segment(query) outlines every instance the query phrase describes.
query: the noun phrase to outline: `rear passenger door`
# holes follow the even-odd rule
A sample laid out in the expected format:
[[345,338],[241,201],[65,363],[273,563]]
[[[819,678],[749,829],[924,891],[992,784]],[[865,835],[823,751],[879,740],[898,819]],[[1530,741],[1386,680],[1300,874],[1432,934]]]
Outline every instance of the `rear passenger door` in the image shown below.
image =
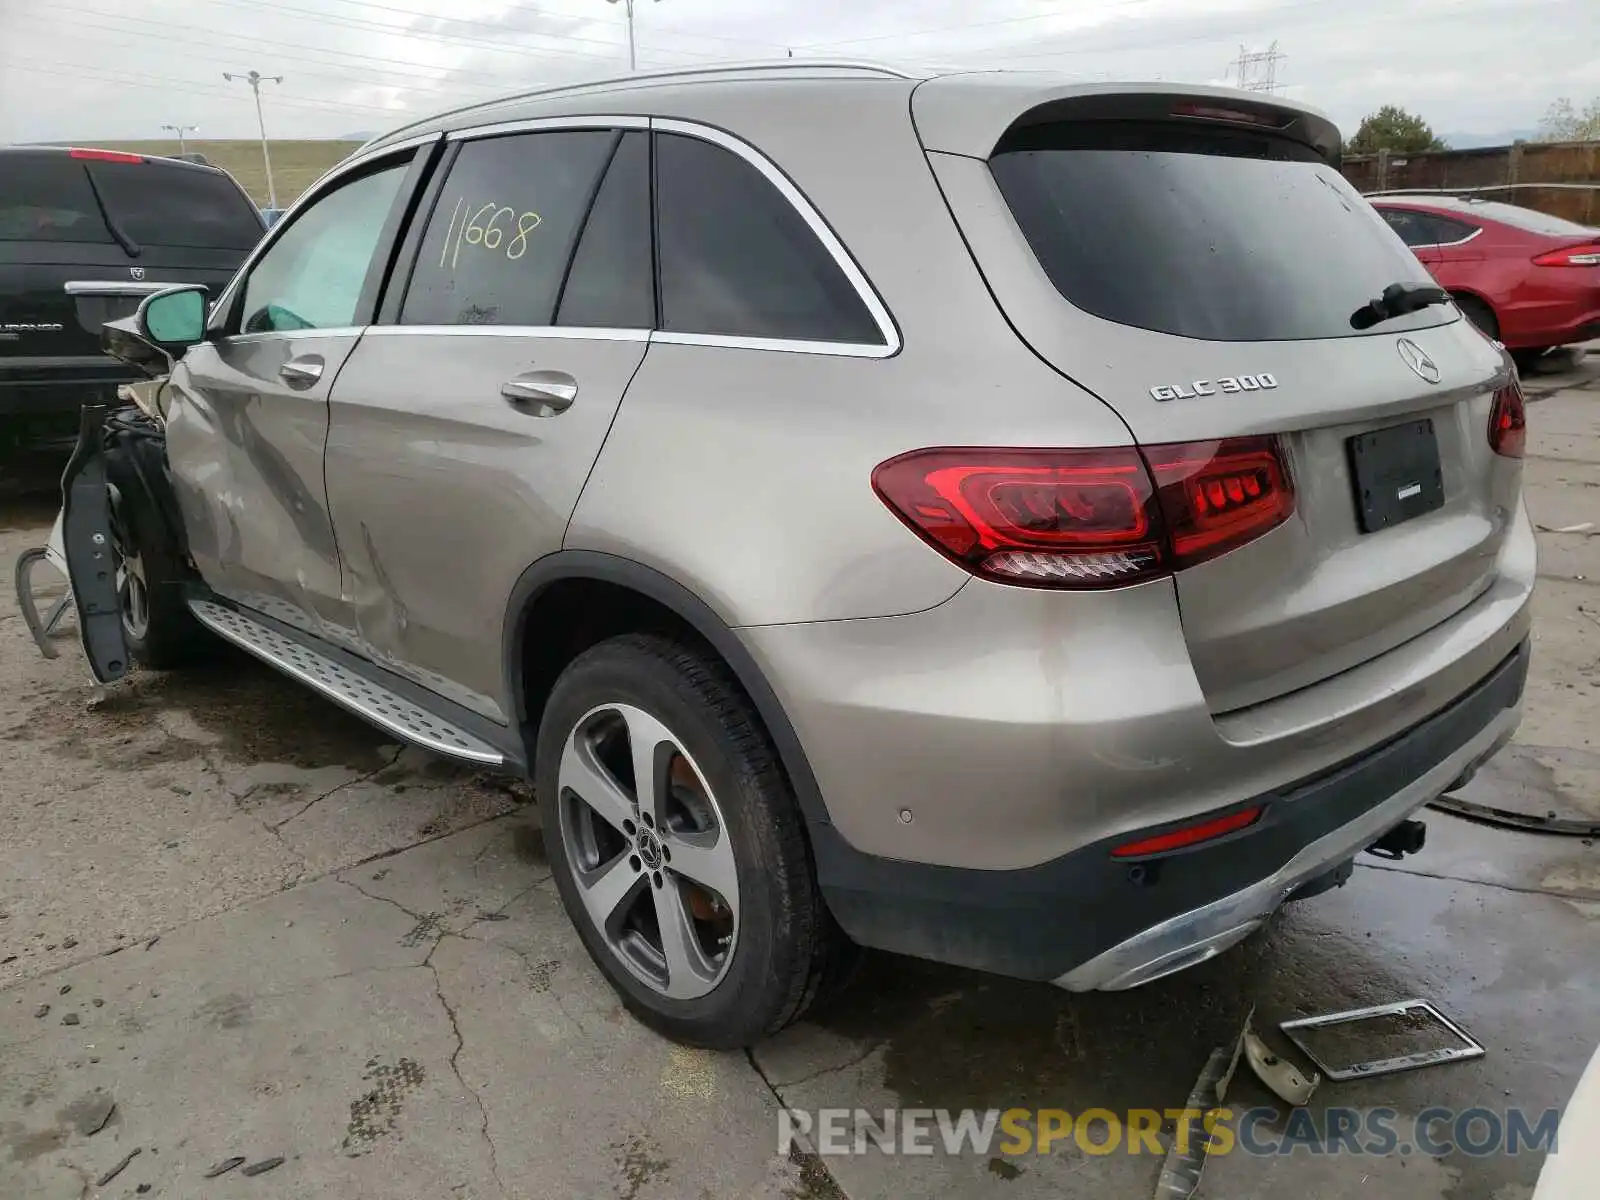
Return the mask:
[[656,317],[651,258],[649,133],[643,118],[527,132],[460,134],[406,243],[409,280],[399,270],[384,301],[383,317],[352,352],[333,393],[326,465],[329,503],[341,556],[344,590],[364,652],[380,664],[491,720],[505,720],[500,632],[508,598],[525,567],[561,546],[566,524],[630,381],[644,356]]

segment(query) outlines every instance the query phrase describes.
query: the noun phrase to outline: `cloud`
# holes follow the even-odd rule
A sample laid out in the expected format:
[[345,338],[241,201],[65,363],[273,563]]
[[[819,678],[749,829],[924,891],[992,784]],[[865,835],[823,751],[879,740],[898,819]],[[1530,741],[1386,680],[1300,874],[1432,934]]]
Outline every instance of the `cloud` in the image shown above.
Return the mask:
[[[1241,45],[1259,47],[1276,40],[1286,55],[1278,74],[1290,94],[1327,110],[1347,130],[1380,104],[1396,102],[1421,113],[1436,128],[1490,130],[1533,125],[1557,95],[1585,99],[1600,90],[1600,7],[1591,0],[1276,0],[998,0],[978,8],[962,0],[756,0],[635,0],[640,67],[678,66],[795,54],[1058,71],[1082,78],[1223,80]],[[203,137],[253,137],[256,113],[247,86],[223,82],[222,72],[256,69],[285,79],[262,88],[269,133],[277,137],[331,136],[392,125],[427,112],[523,88],[625,72],[628,42],[622,5],[587,0],[66,0],[0,0],[0,141],[153,137],[163,123],[201,124]]]

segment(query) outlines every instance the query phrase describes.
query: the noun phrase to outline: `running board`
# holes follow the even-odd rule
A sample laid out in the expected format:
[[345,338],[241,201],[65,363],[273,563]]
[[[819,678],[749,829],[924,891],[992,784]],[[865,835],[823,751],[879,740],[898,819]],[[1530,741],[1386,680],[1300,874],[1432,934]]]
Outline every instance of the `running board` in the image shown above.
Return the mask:
[[472,733],[450,723],[382,685],[233,608],[203,599],[191,599],[188,604],[195,617],[208,629],[381,728],[415,744],[447,756],[489,766],[504,766],[503,753]]

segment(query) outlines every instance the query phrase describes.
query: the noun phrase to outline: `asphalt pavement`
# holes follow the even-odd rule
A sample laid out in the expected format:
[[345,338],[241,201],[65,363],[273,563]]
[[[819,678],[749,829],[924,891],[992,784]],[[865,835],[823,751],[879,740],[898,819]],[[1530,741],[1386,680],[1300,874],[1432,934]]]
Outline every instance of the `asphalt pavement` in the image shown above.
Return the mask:
[[[1430,813],[1428,848],[1401,863],[1364,859],[1348,886],[1294,907],[1237,950],[1190,972],[1130,993],[1083,996],[883,955],[869,956],[854,986],[811,1019],[746,1055],[682,1050],[643,1030],[625,1014],[584,954],[556,899],[527,788],[402,747],[267,669],[231,654],[197,673],[138,676],[98,693],[69,632],[55,661],[36,653],[9,594],[0,596],[0,1198],[159,1197],[429,1200],[582,1197],[654,1198],[1151,1197],[1161,1158],[1064,1137],[1048,1152],[816,1156],[779,1147],[779,1109],[1179,1109],[1214,1047],[1231,1044],[1247,1015],[1281,1053],[1278,1020],[1419,996],[1431,999],[1486,1046],[1483,1058],[1359,1082],[1321,1084],[1309,1110],[1393,1108],[1401,1126],[1433,1107],[1533,1113],[1564,1104],[1600,1035],[1600,849],[1580,839],[1507,831]],[[1600,373],[1588,364],[1531,379],[1529,501],[1542,541],[1533,669],[1521,734],[1466,793],[1475,801],[1600,820]],[[1208,1162],[1198,1196],[1525,1200],[1543,1155],[1428,1153],[1221,1154]],[[0,507],[0,563],[43,539],[53,510],[46,501]],[[1243,1069],[1228,1096],[1239,1109],[1276,1106],[1260,1128],[1283,1133],[1293,1118]]]

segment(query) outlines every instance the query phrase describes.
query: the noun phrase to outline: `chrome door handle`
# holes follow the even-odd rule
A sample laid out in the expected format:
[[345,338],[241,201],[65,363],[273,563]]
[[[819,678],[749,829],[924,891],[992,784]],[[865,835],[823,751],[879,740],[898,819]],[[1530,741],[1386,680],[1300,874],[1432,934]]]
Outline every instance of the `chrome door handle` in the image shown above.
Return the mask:
[[564,412],[572,405],[579,387],[573,377],[561,371],[537,370],[521,374],[501,384],[501,396],[514,407],[535,416],[548,417]]
[[324,359],[318,355],[307,355],[290,359],[281,364],[278,370],[279,375],[289,387],[297,389],[309,388],[320,380],[324,367]]

